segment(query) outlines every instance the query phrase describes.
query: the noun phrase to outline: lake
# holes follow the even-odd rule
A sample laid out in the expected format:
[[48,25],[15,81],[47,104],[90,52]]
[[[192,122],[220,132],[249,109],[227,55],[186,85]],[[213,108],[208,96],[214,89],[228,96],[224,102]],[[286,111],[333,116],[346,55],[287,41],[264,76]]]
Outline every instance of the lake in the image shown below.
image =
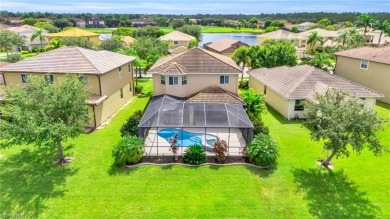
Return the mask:
[[[203,46],[204,43],[210,42],[214,42],[221,39],[226,38],[230,38],[238,40],[243,42],[249,45],[256,45],[257,43],[257,35],[259,34],[247,33],[203,33],[202,36],[202,41],[200,41],[199,46]],[[111,38],[111,34],[100,34],[100,40],[105,40]]]

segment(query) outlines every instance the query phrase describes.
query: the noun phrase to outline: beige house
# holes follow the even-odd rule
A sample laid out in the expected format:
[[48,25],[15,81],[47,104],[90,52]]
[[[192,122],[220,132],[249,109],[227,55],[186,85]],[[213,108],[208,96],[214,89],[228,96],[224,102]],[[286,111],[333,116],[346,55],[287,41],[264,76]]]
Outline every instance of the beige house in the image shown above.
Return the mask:
[[301,23],[296,25],[298,29],[299,32],[303,32],[308,30],[315,25],[315,23],[309,22],[303,22],[305,23]]
[[215,42],[204,44],[203,47],[204,48],[213,52],[219,53],[220,54],[225,55],[230,57],[234,52],[234,51],[242,46],[249,46],[245,43],[241,42],[241,41],[229,38],[224,38]]
[[168,41],[169,43],[169,47],[171,55],[172,54],[177,54],[185,51],[188,49],[189,43],[190,41],[195,39],[196,38],[192,36],[181,32],[179,31],[173,31],[169,33],[158,38],[162,41]]
[[159,60],[153,65],[149,71],[153,74],[154,92],[154,96],[162,95],[166,94],[182,98],[190,97],[210,87],[218,87],[231,94],[237,96],[238,90],[238,78],[242,71],[234,62],[231,58],[200,48],[192,48],[182,53],[165,57]]
[[[23,26],[15,27],[11,27],[7,29],[18,34],[23,37],[23,38],[25,42],[21,49],[23,50],[27,50],[31,51],[35,48],[41,48],[41,43],[39,37],[37,37],[33,40],[31,42],[31,37],[35,32],[36,31],[40,29],[29,25],[21,25]],[[42,48],[45,48],[48,44],[48,42],[45,38],[42,42]],[[48,31],[44,30],[43,31],[43,35],[47,35],[48,33]]]
[[371,47],[362,47],[335,53],[337,60],[335,69],[333,74],[340,76],[356,83],[360,84],[384,94],[384,97],[379,98],[379,100],[390,104],[390,47],[375,48]]
[[92,95],[86,102],[89,111],[93,118],[87,126],[93,128],[95,128],[101,125],[130,100],[134,93],[133,72],[132,64],[135,58],[107,51],[95,51],[77,47],[62,47],[16,63],[0,68],[0,73],[2,73],[4,78],[4,84],[10,87],[21,84],[28,84],[27,78],[31,75],[47,75],[52,83],[57,83],[59,78],[67,74],[80,74],[80,78],[87,88],[91,90]]
[[304,104],[306,100],[316,105],[316,101],[314,97],[315,93],[323,93],[330,88],[339,89],[361,99],[367,108],[374,108],[375,104],[377,98],[383,97],[383,95],[375,91],[337,76],[329,74],[329,73],[308,65],[300,65],[302,66],[288,67],[277,67],[269,69],[265,68],[255,69],[249,72],[250,77],[248,86],[264,94],[267,104],[273,108],[286,118],[290,120],[291,119],[304,118]]

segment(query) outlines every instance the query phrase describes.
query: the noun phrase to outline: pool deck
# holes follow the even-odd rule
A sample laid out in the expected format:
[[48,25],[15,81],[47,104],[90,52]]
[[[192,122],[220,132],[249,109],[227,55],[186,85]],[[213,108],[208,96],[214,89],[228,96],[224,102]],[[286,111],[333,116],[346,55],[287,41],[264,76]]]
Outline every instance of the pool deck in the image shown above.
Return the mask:
[[[230,130],[230,136],[227,128],[207,128],[206,133],[217,136],[221,139],[226,141],[228,144],[228,155],[235,156],[240,156],[241,154],[239,153],[241,148],[245,147],[246,143],[242,136],[240,129],[236,129],[232,128]],[[170,149],[170,143],[165,139],[157,135],[157,128],[153,128],[149,130],[149,134],[145,140],[145,156],[152,155],[158,155],[162,156],[172,155],[172,152],[168,149]],[[205,134],[205,128],[184,128],[183,131]],[[179,155],[183,155],[185,150],[188,147],[179,147]],[[206,154],[210,156],[214,154],[210,147],[209,150],[206,150]],[[159,128],[160,130],[164,128]],[[178,142],[180,143],[180,139]]]

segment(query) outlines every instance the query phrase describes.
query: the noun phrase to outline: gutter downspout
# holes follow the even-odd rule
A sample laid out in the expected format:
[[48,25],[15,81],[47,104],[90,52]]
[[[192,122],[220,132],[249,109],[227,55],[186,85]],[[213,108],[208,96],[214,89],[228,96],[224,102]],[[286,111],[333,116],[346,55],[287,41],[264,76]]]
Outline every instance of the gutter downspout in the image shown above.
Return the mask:
[[101,80],[100,75],[97,75],[99,82],[99,95],[102,96],[101,82]]
[[94,122],[94,127],[96,130],[97,126],[96,117],[95,109],[95,105],[92,106],[93,110]]
[[5,74],[2,74],[3,76],[4,85],[6,86],[7,85],[5,77]]

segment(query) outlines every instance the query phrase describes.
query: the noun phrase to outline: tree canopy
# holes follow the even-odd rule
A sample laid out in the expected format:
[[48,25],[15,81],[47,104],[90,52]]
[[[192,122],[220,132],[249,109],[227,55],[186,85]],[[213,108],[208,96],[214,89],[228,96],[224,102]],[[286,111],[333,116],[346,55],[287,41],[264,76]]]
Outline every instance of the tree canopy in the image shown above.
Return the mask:
[[352,150],[359,153],[366,147],[376,155],[380,154],[386,148],[380,143],[377,131],[382,129],[383,120],[376,115],[375,111],[364,106],[364,103],[360,99],[350,96],[342,91],[331,88],[327,90],[325,94],[321,95],[317,93],[315,97],[319,104],[307,104],[307,110],[305,113],[307,119],[304,123],[306,127],[310,130],[310,136],[312,140],[324,142],[323,149],[332,152],[322,164],[327,167],[333,157],[348,156]]
[[201,30],[201,26],[197,25],[185,25],[177,29],[179,31],[185,33],[194,37],[199,41],[202,39]]
[[8,58],[8,52],[13,50],[15,46],[20,46],[24,44],[25,42],[23,38],[23,37],[18,34],[8,30],[4,29],[0,29],[0,49],[6,52]]
[[5,92],[6,103],[0,109],[0,127],[1,137],[8,145],[23,144],[34,144],[38,146],[57,147],[59,159],[59,163],[65,162],[61,143],[69,138],[73,138],[79,135],[84,129],[85,125],[89,122],[90,118],[87,108],[86,101],[91,93],[85,89],[84,85],[79,79],[77,75],[66,75],[58,79],[54,85],[50,75],[43,76],[32,76],[27,78],[28,86],[24,86],[18,85],[12,88],[6,87]]
[[262,67],[271,68],[279,66],[294,66],[297,64],[297,60],[296,49],[294,45],[291,41],[287,40],[266,40],[260,47],[256,46],[251,46],[251,68],[258,68]]

